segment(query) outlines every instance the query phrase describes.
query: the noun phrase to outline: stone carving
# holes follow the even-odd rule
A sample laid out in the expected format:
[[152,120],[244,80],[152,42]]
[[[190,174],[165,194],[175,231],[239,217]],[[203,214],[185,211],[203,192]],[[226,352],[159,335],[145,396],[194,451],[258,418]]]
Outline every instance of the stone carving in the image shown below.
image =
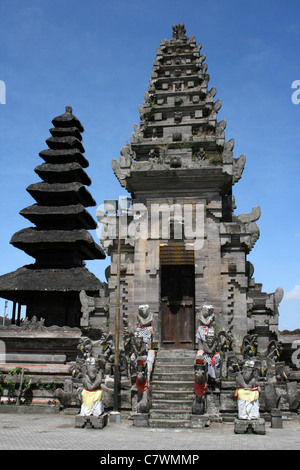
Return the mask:
[[193,404],[192,409],[192,414],[203,415],[205,410],[205,397],[207,389],[207,383],[208,377],[207,372],[208,366],[204,359],[203,354],[198,354],[195,361],[194,370],[194,389],[195,395]]
[[246,214],[242,214],[242,213],[237,216],[237,219],[241,222],[245,224],[249,224],[249,223],[257,221],[260,218],[261,214],[261,209],[259,205],[258,205],[254,207],[253,207],[251,212]]
[[246,156],[243,154],[238,158],[233,158],[233,182],[235,183],[239,181],[242,175],[245,165],[246,160]]
[[220,350],[221,350],[226,353],[232,349],[233,339],[233,337],[230,331],[227,331],[223,330],[218,333],[218,338]]
[[175,24],[172,26],[173,32],[173,38],[177,40],[186,38],[186,29],[183,22],[179,24]]
[[139,306],[138,310],[136,331],[130,335],[130,349],[131,353],[130,360],[130,371],[132,387],[132,392],[137,391],[137,414],[147,414],[149,411],[149,388],[152,371],[155,358],[155,352],[152,348],[153,330],[152,324],[153,316],[147,303]]
[[56,389],[54,393],[54,397],[58,399],[61,405],[61,408],[69,408],[73,406],[77,406],[81,403],[80,402],[77,389],[73,386],[73,381],[69,379],[67,379],[64,383],[64,389],[60,388]]
[[266,383],[264,389],[264,399],[265,409],[269,411],[273,410],[274,409],[278,409],[280,400],[281,398],[281,394],[280,389],[276,387],[273,383]]
[[[113,336],[111,332],[110,332],[102,338],[101,343],[103,347],[103,353],[101,357],[105,364],[105,370],[108,375],[114,375],[114,370],[115,348]],[[120,350],[119,356],[119,360],[120,372],[122,376],[128,376],[128,364],[125,352]]]
[[147,355],[147,347],[145,342],[144,341],[143,337],[133,334],[131,338],[130,353],[131,351],[130,360],[130,374],[133,381],[135,383],[136,378],[137,362],[137,358],[143,356],[141,357],[146,357]]
[[137,358],[137,374],[136,378],[137,396],[137,413],[149,413],[149,397],[148,370],[147,361],[144,355]]
[[172,156],[170,159],[170,167],[173,168],[180,168],[182,165],[181,157],[179,156]]
[[243,338],[242,349],[243,358],[246,360],[247,359],[253,358],[257,353],[257,348],[258,344],[257,343],[257,339],[258,335],[257,334],[249,335],[251,334],[247,335]]
[[237,372],[238,374],[241,370],[243,362],[243,360],[235,355],[236,354],[232,354],[228,356],[227,361],[227,370],[226,372],[227,378],[236,378]]
[[287,393],[289,406],[289,410],[291,411],[295,411],[299,409],[300,407],[300,392],[298,391],[297,382],[291,382],[287,383]]
[[257,379],[255,371],[255,365],[254,361],[249,360],[244,363],[242,371],[237,374],[236,381],[237,389],[236,396],[238,403],[238,418],[248,420],[259,419],[259,390],[257,384]]
[[136,333],[135,331],[136,336],[142,337],[144,342],[146,345],[147,352],[151,348],[153,336],[153,330],[152,323],[153,317],[148,304],[138,306],[137,322]]
[[102,371],[96,363],[95,358],[90,358],[85,361],[85,365],[83,369],[83,386],[78,388],[78,395],[81,405],[80,413],[75,417],[75,427],[83,427],[87,426],[100,429],[106,426],[108,415],[104,412],[103,395],[103,391],[101,386],[102,378]]
[[5,330],[26,331],[43,331],[47,332],[58,331],[80,331],[80,329],[76,327],[62,326],[54,325],[46,327],[44,324],[45,320],[43,317],[39,319],[34,315],[30,320],[26,317],[22,322],[21,320],[20,326],[15,325],[17,324],[12,324],[4,326],[5,325],[0,325],[0,330]]
[[201,148],[195,153],[197,161],[204,161],[206,159],[205,154],[206,156],[205,149],[204,151],[203,147],[199,147]]
[[131,142],[132,143],[136,143],[140,142],[143,138],[143,133],[141,128],[138,124],[134,124],[134,132],[132,133],[130,138]]
[[104,411],[103,400],[103,391],[101,390],[102,374],[102,370],[97,367],[96,363],[94,358],[90,358],[86,360],[85,365],[83,369],[83,387],[79,387],[78,390],[79,397],[81,401],[81,406],[80,415],[83,416],[91,416],[89,415],[97,416],[101,415]]
[[200,325],[206,325],[204,326],[211,325],[215,319],[214,311],[214,307],[211,305],[204,305],[200,310],[200,311],[197,317],[199,322],[200,322]]
[[130,168],[133,154],[131,146],[127,141],[125,144],[125,146],[123,146],[120,152],[120,164],[121,168]]
[[221,363],[218,338],[215,333],[215,328],[211,325],[215,318],[214,311],[214,307],[211,305],[204,305],[200,311],[198,318],[200,322],[196,335],[196,340],[198,343],[198,355],[202,355],[204,360],[207,365],[208,383],[211,389],[215,392],[220,392]]

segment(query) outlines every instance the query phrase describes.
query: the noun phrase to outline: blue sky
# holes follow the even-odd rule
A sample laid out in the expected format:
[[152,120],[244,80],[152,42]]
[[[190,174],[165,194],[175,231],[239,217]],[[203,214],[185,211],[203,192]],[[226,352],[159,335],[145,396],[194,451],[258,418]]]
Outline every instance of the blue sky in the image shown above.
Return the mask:
[[[68,104],[84,126],[83,142],[90,165],[87,171],[92,180],[90,190],[97,203],[125,195],[111,169],[111,160],[119,157],[121,148],[133,132],[133,123],[139,123],[138,105],[143,103],[157,47],[162,39],[171,37],[173,23],[185,22],[188,37],[194,34],[203,47],[210,76],[210,85],[217,88],[216,100],[221,98],[223,103],[217,120],[227,119],[226,140],[235,139],[234,157],[246,154],[246,165],[242,178],[234,187],[237,208],[235,214],[248,212],[259,203],[263,214],[258,222],[261,235],[248,259],[255,265],[255,281],[263,284],[263,291],[272,292],[280,285],[286,293],[280,309],[280,329],[300,327],[300,287],[299,264],[300,225],[299,220],[299,137],[300,104],[292,104],[292,83],[300,78],[300,4],[298,0],[265,0],[246,2],[234,0],[216,0],[212,2],[167,0],[162,1],[122,0],[101,1],[55,0],[10,0],[0,4],[0,79],[6,84],[6,104],[0,104],[0,182],[2,223],[0,229],[1,275],[34,261],[29,256],[9,244],[11,236],[17,231],[30,225],[18,212],[34,202],[25,187],[40,180],[33,169],[43,162],[37,153],[45,149],[52,118],[63,113]],[[104,268],[109,264],[108,260],[88,262],[89,269],[104,281]],[[0,316],[4,309],[4,299],[0,299]],[[95,207],[89,210],[95,216]]]

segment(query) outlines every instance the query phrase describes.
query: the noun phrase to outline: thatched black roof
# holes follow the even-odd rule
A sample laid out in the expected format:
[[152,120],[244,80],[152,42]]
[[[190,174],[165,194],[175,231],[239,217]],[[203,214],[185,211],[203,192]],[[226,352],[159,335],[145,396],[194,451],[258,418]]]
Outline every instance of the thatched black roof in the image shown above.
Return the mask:
[[105,259],[105,254],[103,249],[95,243],[93,238],[89,232],[85,229],[77,230],[40,230],[34,227],[30,227],[16,232],[11,239],[10,243],[14,246],[22,250],[31,256],[35,257],[35,254],[40,252],[43,250],[50,250],[61,249],[73,251],[73,250],[83,258],[81,259]]
[[47,268],[37,269],[35,265],[28,265],[7,274],[0,276],[0,296],[9,300],[26,303],[25,300],[31,297],[36,293],[52,294],[59,293],[79,293],[82,289],[91,295],[98,293],[103,286],[103,283],[85,267],[81,267],[65,269]]
[[83,184],[78,182],[66,183],[54,183],[38,182],[40,183],[35,183],[28,186],[27,190],[31,195],[38,203],[45,204],[75,204],[78,202],[82,203],[86,207],[91,206],[95,206],[96,202]]

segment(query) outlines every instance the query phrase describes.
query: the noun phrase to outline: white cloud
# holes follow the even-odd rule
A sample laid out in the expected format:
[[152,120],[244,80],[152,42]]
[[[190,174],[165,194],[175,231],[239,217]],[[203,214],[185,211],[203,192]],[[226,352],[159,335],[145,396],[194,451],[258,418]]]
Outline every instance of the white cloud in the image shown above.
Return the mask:
[[284,298],[286,300],[300,300],[300,285],[295,285],[291,290],[285,293]]

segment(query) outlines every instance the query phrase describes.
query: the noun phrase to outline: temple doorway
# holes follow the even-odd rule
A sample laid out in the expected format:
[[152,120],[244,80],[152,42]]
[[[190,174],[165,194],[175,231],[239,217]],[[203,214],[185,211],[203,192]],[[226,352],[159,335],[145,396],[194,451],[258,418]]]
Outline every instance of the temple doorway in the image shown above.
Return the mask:
[[195,276],[194,265],[161,265],[161,303],[162,347],[173,349],[193,349],[194,345],[195,303]]

